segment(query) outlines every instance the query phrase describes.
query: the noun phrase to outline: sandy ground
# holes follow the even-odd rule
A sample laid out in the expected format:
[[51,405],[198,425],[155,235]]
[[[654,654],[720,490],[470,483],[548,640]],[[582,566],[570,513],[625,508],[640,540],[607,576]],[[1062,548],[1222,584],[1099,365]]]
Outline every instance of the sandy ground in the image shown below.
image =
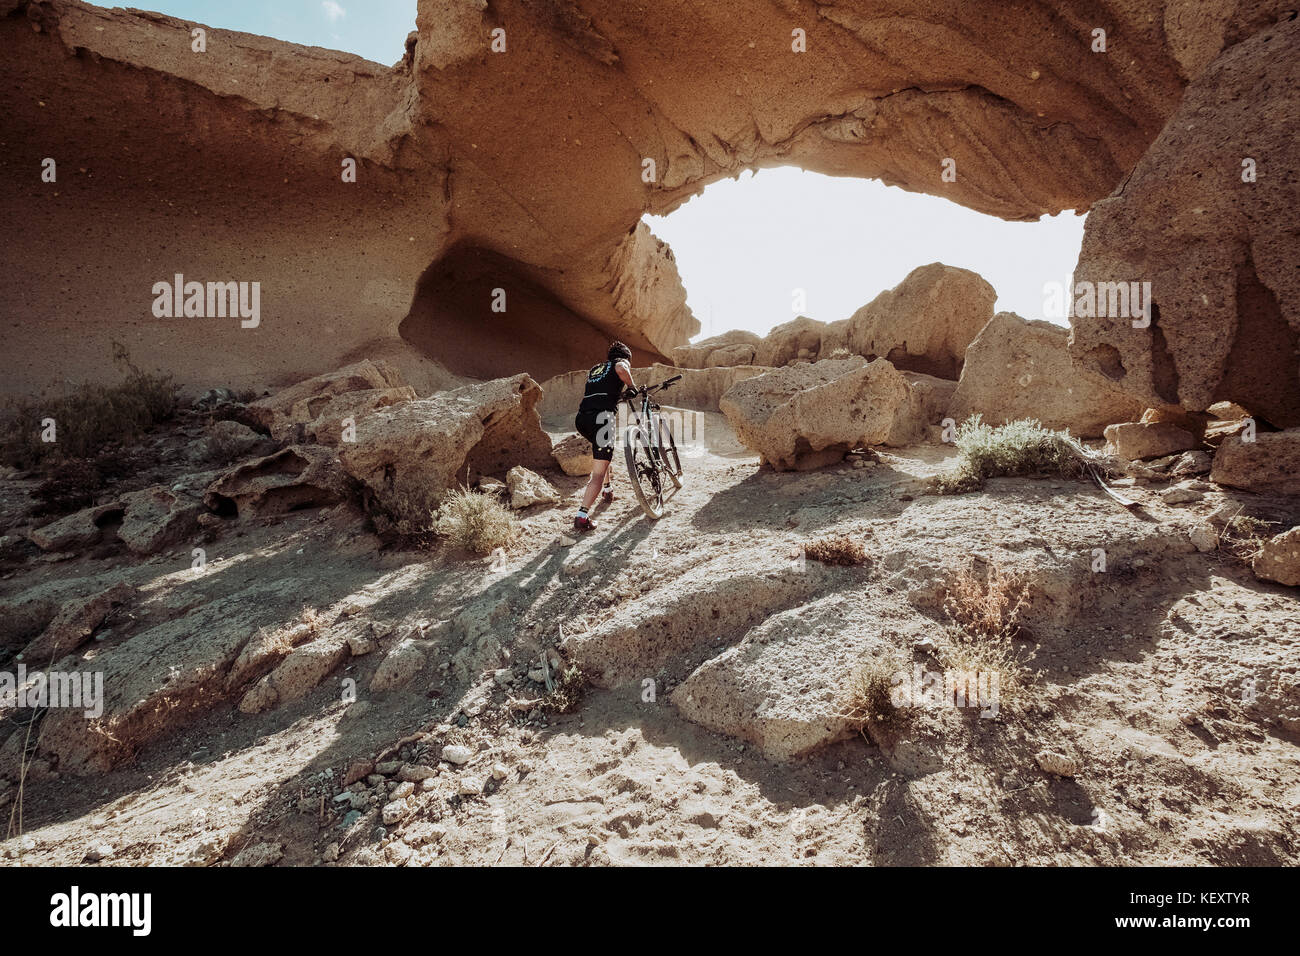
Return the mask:
[[[148,607],[191,608],[247,589],[269,622],[292,620],[306,603],[332,618],[366,619],[385,648],[412,630],[430,643],[429,664],[403,689],[375,695],[365,689],[382,653],[351,658],[305,698],[252,717],[223,702],[177,732],[142,744],[133,760],[102,776],[35,774],[22,793],[22,831],[0,845],[5,864],[131,864],[251,862],[423,865],[444,864],[1294,864],[1300,856],[1300,755],[1294,698],[1300,606],[1295,590],[1258,582],[1238,558],[1185,547],[1187,526],[1228,498],[1216,490],[1192,506],[1163,506],[1151,486],[1130,489],[1146,506],[1131,514],[1082,481],[999,479],[979,493],[946,498],[920,494],[922,480],[944,466],[952,450],[930,445],[881,455],[880,463],[793,475],[764,472],[712,415],[701,448],[687,449],[685,485],[658,523],[644,519],[619,472],[619,498],[597,510],[598,531],[570,546],[563,538],[585,479],[551,475],[567,503],[523,513],[524,534],[504,560],[383,548],[349,506],[245,525],[213,546],[215,574],[195,581],[180,551],[125,568],[121,558],[81,558],[8,573],[4,594],[56,577],[131,578],[149,593]],[[845,735],[803,758],[771,760],[745,735],[717,733],[684,718],[669,696],[696,668],[753,638],[745,593],[655,661],[656,699],[647,701],[641,678],[590,689],[574,713],[539,716],[512,713],[505,704],[543,691],[523,675],[545,648],[608,628],[626,615],[722,587],[745,572],[796,575],[802,542],[839,531],[862,538],[871,556],[865,568],[826,569],[787,606],[761,606],[759,617],[810,616],[821,630],[883,638],[906,662],[927,663],[915,642],[943,626],[935,595],[949,569],[979,555],[1030,573],[1032,603],[1017,651],[1037,675],[996,720],[980,720],[950,709],[920,712],[893,738]],[[380,819],[398,777],[372,777],[339,802],[348,768],[387,761],[433,767],[396,820]],[[1043,748],[1068,754],[1079,763],[1073,778],[1045,773],[1033,758]],[[1264,709],[1244,705],[1240,683],[1256,673],[1273,682]],[[1296,519],[1294,504],[1241,495],[1247,507]],[[447,744],[465,744],[474,756],[462,767],[438,760]],[[1110,549],[1109,574],[1089,575],[1094,547]],[[356,678],[359,701],[342,700],[346,678]],[[18,831],[13,792],[5,811]]]

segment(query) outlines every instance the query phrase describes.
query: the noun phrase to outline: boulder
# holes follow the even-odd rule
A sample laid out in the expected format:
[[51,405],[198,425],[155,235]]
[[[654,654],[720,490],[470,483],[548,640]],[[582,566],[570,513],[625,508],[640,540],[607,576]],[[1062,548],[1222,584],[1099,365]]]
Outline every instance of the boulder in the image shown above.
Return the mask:
[[535,407],[543,392],[528,374],[517,375],[462,387],[380,409],[357,422],[357,441],[339,445],[339,459],[347,473],[361,482],[380,503],[404,499],[437,502],[445,492],[463,483],[471,485],[484,474],[502,474],[518,463],[539,469],[552,466],[551,440],[543,430]]
[[1100,437],[1108,424],[1135,420],[1146,406],[1123,391],[1103,375],[1072,364],[1067,346],[1068,330],[1044,321],[1027,321],[1011,312],[995,314],[967,349],[965,363],[947,414],[959,423],[978,412],[988,424],[998,425],[1031,418],[1052,429],[1067,429],[1078,438]]
[[335,447],[344,440],[345,423],[350,421],[354,424],[363,417],[376,411],[402,402],[414,400],[417,396],[415,390],[409,386],[387,388],[357,390],[321,399],[304,399],[295,405],[288,419],[272,430],[273,437],[298,443],[311,443]]
[[[846,714],[851,704],[843,697],[860,662],[892,650],[879,629],[855,622],[857,615],[832,594],[806,605],[774,614],[747,633],[742,641],[702,664],[672,692],[670,700],[684,717],[711,730],[750,742],[769,760],[786,760],[804,755],[852,733],[855,728]],[[907,612],[899,621],[891,617],[891,627],[906,627],[917,637],[927,632],[921,615]]]
[[773,328],[756,347],[753,365],[780,367],[799,360],[815,361],[821,350],[822,335],[827,324],[802,315],[793,320]]
[[1289,494],[1300,494],[1300,428],[1293,428],[1285,431],[1257,433],[1253,442],[1245,442],[1239,435],[1226,438],[1219,446],[1214,456],[1210,480],[1217,483],[1260,493]]
[[[880,294],[846,321],[844,348],[870,359],[885,357],[897,368],[955,380],[961,375],[967,348],[993,316],[996,292],[990,284],[974,272],[936,262],[913,270],[899,285]],[[838,347],[839,330],[824,342],[822,357],[829,357],[827,346]]]
[[242,698],[238,708],[244,713],[257,713],[305,696],[351,654],[348,642],[340,637],[324,637],[295,648],[271,672],[260,679]]
[[909,401],[909,387],[904,377],[883,358],[869,364],[856,357],[780,368],[736,384],[721,400],[721,408],[742,444],[758,452],[762,461],[779,470],[816,468],[837,461],[853,448],[884,443],[893,431],[899,410]]
[[333,451],[318,446],[294,445],[265,457],[239,465],[209,485],[203,498],[209,509],[219,514],[247,516],[281,513],[302,508],[335,504],[347,497],[351,490],[349,480]]
[[232,420],[222,420],[214,423],[209,427],[204,442],[204,454],[208,459],[230,461],[249,453],[265,440],[263,435],[246,425]]
[[370,690],[376,692],[383,692],[403,686],[411,681],[418,672],[423,669],[426,661],[424,650],[413,640],[405,639],[392,647],[381,662],[374,675],[369,686]]
[[509,471],[506,478],[506,484],[510,497],[509,506],[513,509],[522,509],[537,504],[552,504],[560,502],[560,494],[545,478],[522,466],[516,466]]
[[56,520],[39,528],[27,532],[27,537],[43,551],[52,552],[65,552],[78,551],[94,546],[103,538],[105,528],[121,520],[126,508],[121,500],[117,500],[84,509]]
[[117,537],[135,554],[150,555],[185,539],[197,530],[199,516],[207,511],[202,498],[187,489],[176,490],[161,484],[123,496],[124,518],[116,530]]
[[1300,525],[1275,536],[1265,543],[1253,559],[1252,568],[1257,578],[1300,588]]
[[696,343],[672,349],[672,358],[675,365],[682,368],[697,369],[753,364],[761,339],[757,334],[743,330],[732,330]]
[[1198,440],[1189,432],[1169,422],[1127,422],[1108,426],[1103,430],[1107,443],[1107,452],[1128,461],[1162,457],[1194,448]]
[[398,371],[385,361],[365,359],[340,369],[305,380],[246,406],[249,416],[257,425],[276,437],[288,434],[296,424],[306,424],[312,421],[333,397],[349,392],[365,390],[382,390],[400,388],[406,385]]
[[23,649],[23,658],[29,667],[46,667],[73,652],[89,639],[114,609],[131,603],[137,595],[137,588],[125,582],[119,582],[88,598],[78,598],[67,601],[39,636]]
[[580,434],[571,434],[556,442],[552,448],[552,456],[559,467],[566,475],[575,476],[589,475],[594,465],[591,443]]

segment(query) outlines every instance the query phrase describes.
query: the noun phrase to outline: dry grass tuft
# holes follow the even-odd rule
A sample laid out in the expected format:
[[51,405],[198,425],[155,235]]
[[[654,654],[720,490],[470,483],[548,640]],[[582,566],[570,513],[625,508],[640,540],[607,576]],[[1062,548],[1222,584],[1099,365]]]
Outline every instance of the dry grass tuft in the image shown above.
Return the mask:
[[1019,617],[1028,602],[1027,589],[1022,576],[1006,570],[996,563],[989,563],[981,576],[972,562],[970,566],[952,571],[947,582],[943,607],[953,625],[939,651],[939,658],[946,670],[973,673],[997,673],[1003,698],[1011,699],[1029,683],[1030,675],[1012,648],[1012,639],[1020,633]]
[[477,554],[488,554],[499,548],[508,547],[518,535],[519,526],[515,517],[497,496],[472,489],[464,488],[452,492],[444,499],[437,523],[437,531],[454,545]]
[[828,564],[851,566],[866,564],[869,559],[868,553],[860,540],[848,535],[836,535],[806,542],[803,549],[806,558]]
[[586,674],[578,664],[570,664],[557,675],[553,690],[543,698],[542,709],[555,713],[567,713],[576,709],[581,702],[589,682]]
[[855,732],[865,735],[868,729],[874,727],[885,729],[893,726],[907,714],[894,707],[891,698],[894,674],[899,670],[898,663],[885,658],[868,657],[849,675],[838,716],[846,720]]

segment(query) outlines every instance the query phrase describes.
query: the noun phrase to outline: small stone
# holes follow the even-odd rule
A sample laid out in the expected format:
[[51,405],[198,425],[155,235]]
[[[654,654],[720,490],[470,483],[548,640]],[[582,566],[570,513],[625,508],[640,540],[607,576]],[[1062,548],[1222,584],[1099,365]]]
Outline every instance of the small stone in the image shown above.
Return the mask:
[[398,773],[402,765],[401,761],[394,760],[378,763],[375,768],[375,773],[385,776],[391,776]]
[[355,824],[362,816],[361,811],[355,809],[346,814],[342,822],[342,827],[345,829],[349,828]]
[[408,764],[403,766],[398,775],[400,781],[418,783],[429,778],[436,777],[438,772],[437,768],[425,765]]
[[503,763],[495,763],[492,768],[491,772],[493,779],[500,781],[505,780],[509,773],[508,769]]
[[483,791],[483,781],[470,777],[463,777],[458,784],[458,794],[466,796],[478,795]]
[[112,856],[115,850],[111,845],[105,844],[90,848],[85,855],[85,860],[89,862],[99,862]]
[[346,787],[357,781],[364,779],[373,772],[374,768],[373,762],[368,760],[354,761],[349,767],[344,776],[342,783]]
[[442,755],[442,759],[450,763],[457,765],[463,765],[471,759],[473,754],[469,748],[462,745],[448,745],[443,748]]
[[1203,499],[1203,494],[1190,488],[1181,486],[1170,488],[1161,495],[1162,502],[1171,505],[1193,503]]
[[1189,529],[1188,535],[1189,539],[1198,552],[1205,553],[1216,549],[1218,545],[1218,535],[1212,526],[1208,524],[1199,524]]
[[335,862],[339,859],[340,851],[339,844],[335,842],[327,845],[322,855],[322,859],[326,862]]
[[381,816],[384,824],[389,825],[395,824],[403,818],[407,811],[407,805],[405,799],[398,799],[385,804],[382,810]]
[[400,783],[397,785],[390,795],[393,800],[403,800],[415,792],[415,784],[409,781]]
[[1074,777],[1079,770],[1076,761],[1055,751],[1043,750],[1035,755],[1035,760],[1043,771],[1064,777]]

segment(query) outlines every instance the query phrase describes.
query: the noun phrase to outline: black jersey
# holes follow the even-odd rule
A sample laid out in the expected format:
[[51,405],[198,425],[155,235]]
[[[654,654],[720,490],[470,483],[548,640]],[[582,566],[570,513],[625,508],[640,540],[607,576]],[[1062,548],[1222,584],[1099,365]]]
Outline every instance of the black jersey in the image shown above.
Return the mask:
[[616,411],[624,385],[617,373],[615,361],[607,361],[591,367],[588,374],[584,396],[579,408],[580,412]]

